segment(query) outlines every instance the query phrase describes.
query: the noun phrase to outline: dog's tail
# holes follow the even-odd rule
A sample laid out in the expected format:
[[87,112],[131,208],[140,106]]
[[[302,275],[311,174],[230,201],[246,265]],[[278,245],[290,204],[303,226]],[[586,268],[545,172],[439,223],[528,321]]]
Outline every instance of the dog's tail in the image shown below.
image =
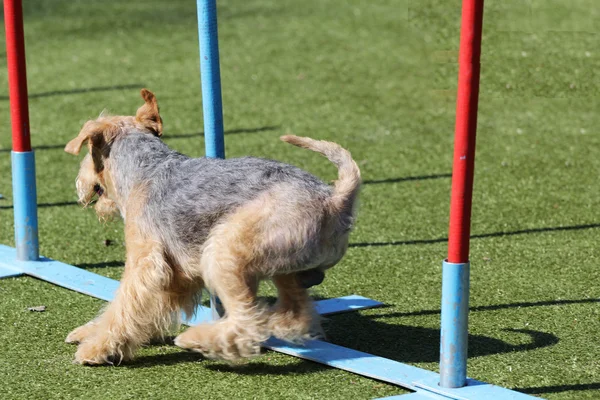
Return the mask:
[[335,210],[340,213],[352,215],[355,202],[361,185],[360,170],[356,163],[352,158],[350,152],[337,144],[332,142],[315,140],[307,137],[300,137],[293,135],[285,135],[280,138],[282,141],[317,152],[323,155],[338,167],[338,179],[334,184],[334,191],[332,199],[332,204]]

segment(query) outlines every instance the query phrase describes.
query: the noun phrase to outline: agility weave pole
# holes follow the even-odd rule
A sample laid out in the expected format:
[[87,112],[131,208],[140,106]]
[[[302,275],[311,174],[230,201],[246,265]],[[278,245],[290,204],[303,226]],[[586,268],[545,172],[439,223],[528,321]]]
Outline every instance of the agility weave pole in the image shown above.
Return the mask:
[[[216,1],[209,1],[197,0],[197,14],[198,26],[201,81],[205,146],[205,157],[225,159],[224,134],[220,71]],[[210,294],[210,302],[213,319],[217,319],[224,315],[224,310],[220,301],[216,294]]]
[[14,210],[15,238],[18,260],[37,260],[39,256],[36,183],[35,178],[35,163],[34,154],[31,148],[28,103],[22,5],[21,1],[5,0],[4,5],[6,38],[7,60],[12,128],[12,136],[13,148],[11,153],[12,165],[13,197]]
[[[450,383],[440,385],[440,377],[437,373],[321,341],[308,341],[303,345],[293,345],[274,339],[267,340],[264,347],[407,388],[416,392],[402,396],[406,399],[527,399],[532,397],[506,389],[461,377],[466,376],[466,316],[468,309],[468,242],[470,222],[463,217],[470,214],[473,162],[474,146],[476,115],[477,97],[473,98],[473,88],[477,89],[479,68],[479,50],[467,54],[477,54],[477,64],[463,74],[471,84],[471,88],[465,91],[469,106],[464,113],[468,118],[463,120],[457,112],[457,139],[459,135],[459,121],[471,121],[466,129],[469,146],[464,153],[458,150],[461,168],[464,168],[462,189],[457,189],[461,194],[458,209],[463,211],[456,219],[461,227],[462,238],[455,247],[467,252],[456,258],[450,254],[444,270],[444,286],[448,294],[443,301],[462,311],[448,319],[448,306],[442,308],[442,319],[447,321],[442,329],[443,337],[463,345],[458,351],[454,351],[452,342],[448,345],[450,352],[445,351],[442,343],[442,355],[447,354],[450,366],[441,378]],[[13,182],[23,193],[25,200],[15,197],[15,227],[17,250],[0,245],[0,277],[27,274],[79,292],[110,301],[119,282],[63,263],[38,256],[34,161],[30,144],[27,117],[27,104],[21,0],[5,0],[5,17],[7,21],[7,55],[10,72],[13,61],[21,67],[15,67],[15,77],[11,79],[11,114],[13,125],[13,153],[31,153],[26,163],[13,163]],[[223,134],[215,0],[197,0],[201,49],[203,96],[207,153],[208,157],[224,157]],[[483,0],[465,0],[463,6],[463,32],[461,36],[461,77],[464,70],[463,46],[480,43]],[[381,305],[376,301],[358,296],[338,298],[316,302],[317,312],[324,314],[353,310]],[[479,17],[479,39],[464,35],[465,20],[473,22]],[[200,306],[195,318],[186,322],[192,324],[212,319],[215,312]],[[28,229],[17,230],[17,216],[27,223]],[[9,35],[9,18],[17,28]],[[208,35],[209,44],[203,44],[202,34]],[[213,50],[204,56],[202,47]],[[28,175],[27,180],[20,176],[15,180],[15,174]],[[22,201],[19,205],[23,211],[17,212],[17,200]],[[457,170],[455,156],[455,175],[461,176]],[[446,275],[456,282],[449,284]],[[22,90],[14,97],[13,90]],[[23,232],[23,238],[20,242],[18,234]],[[21,56],[22,64],[14,61]],[[459,109],[462,103],[459,89]],[[444,332],[444,326],[453,332]],[[451,239],[454,233],[451,222]],[[476,28],[470,35],[477,35]],[[22,89],[13,89],[15,84]]]
[[484,0],[463,0],[459,57],[459,70],[452,183],[448,248],[448,258],[443,262],[441,320],[440,371],[441,378],[440,385],[447,388],[456,388],[465,386],[468,340],[469,282],[470,267],[469,252],[473,185],[480,74],[480,62]]

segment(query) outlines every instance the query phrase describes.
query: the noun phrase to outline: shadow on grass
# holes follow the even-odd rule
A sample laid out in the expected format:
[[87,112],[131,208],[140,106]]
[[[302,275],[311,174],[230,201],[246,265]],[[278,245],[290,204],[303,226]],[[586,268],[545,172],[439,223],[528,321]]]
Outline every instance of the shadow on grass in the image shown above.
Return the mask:
[[75,265],[76,267],[84,269],[93,268],[99,268],[120,267],[124,267],[125,263],[124,261],[107,261],[109,262],[91,263],[87,263],[79,264]]
[[[55,207],[74,206],[80,204],[76,201],[70,201],[68,202],[45,203],[39,203],[37,206],[38,208]],[[5,209],[13,209],[13,205],[2,205],[1,207],[0,205],[0,210]]]
[[570,391],[579,391],[596,390],[600,390],[600,383],[590,383],[586,384],[578,384],[566,385],[546,386],[539,387],[521,388],[513,388],[512,390],[528,394],[539,394],[558,393]]
[[[256,133],[275,130],[279,128],[279,126],[264,126],[266,127],[252,128],[244,128],[228,130],[223,133],[226,135],[238,134],[245,133]],[[165,133],[162,138],[164,140],[185,138],[194,137],[204,137],[204,132],[196,132],[198,133],[193,133],[171,134]]]
[[[256,362],[236,364],[229,364],[211,361],[203,367],[209,370],[221,373],[229,373],[237,375],[249,375],[253,376],[266,375],[280,375],[299,374],[316,373],[328,369],[328,367],[312,362],[303,360],[299,360],[298,362],[281,365],[275,365],[264,362]],[[205,360],[200,353],[183,351],[175,353],[141,356],[121,366],[132,369],[145,368],[153,368],[157,366],[166,366],[201,362]]]
[[[227,135],[247,133],[256,133],[275,130],[279,128],[279,126],[264,126],[266,127],[252,128],[241,128],[229,130],[225,131],[224,134]],[[203,137],[205,133],[201,132],[193,133],[171,134],[165,133],[162,138],[163,140],[167,141],[170,139],[191,138],[192,137]],[[45,150],[64,149],[66,143],[62,143],[60,144],[44,145],[34,146],[33,150],[36,151],[41,150]],[[0,153],[6,153],[11,152],[11,149],[0,149]]]
[[[136,83],[132,84],[118,85],[95,87],[81,88],[76,89],[64,90],[58,90],[45,92],[35,93],[30,93],[28,96],[29,99],[49,97],[55,96],[70,95],[85,93],[107,91],[114,91],[130,89],[140,89],[146,86],[142,83]],[[11,98],[7,95],[0,96],[0,101],[7,101]]]
[[205,359],[199,353],[187,352],[182,350],[181,352],[164,354],[160,354],[136,357],[134,360],[122,364],[123,367],[135,369],[138,368],[150,368],[158,366],[165,366],[190,363],[196,363]]
[[[470,312],[489,311],[513,308],[523,308],[545,306],[580,304],[587,304],[600,303],[600,299],[593,298],[591,299],[555,300],[551,300],[535,302],[521,302],[484,306],[470,307]],[[432,310],[424,310],[402,313],[404,312],[399,312],[384,314],[370,315],[375,318],[388,317],[399,317],[416,316],[435,315],[441,313],[440,309],[434,309]]]
[[[421,315],[438,314],[440,310],[427,310],[423,312],[364,315],[357,313],[346,313],[329,317],[326,329],[329,342],[371,354],[375,357],[382,357],[405,363],[431,363],[439,361],[440,329],[387,323],[382,318]],[[520,344],[512,344],[496,338],[473,334],[469,334],[469,358],[507,353],[528,351],[556,345],[560,340],[555,334],[527,329],[501,329],[505,332],[509,332],[522,339]],[[263,362],[236,365],[224,364],[210,364],[205,367],[217,371],[253,375],[278,375],[294,373],[312,373],[328,368],[309,362],[278,367]],[[142,368],[160,365],[169,365],[203,360],[200,355],[183,351],[179,353],[157,355],[141,357],[126,366],[132,368]],[[593,302],[589,299],[567,301],[559,300],[534,303],[521,303],[485,306],[472,308],[475,311],[482,311],[525,306],[582,303]],[[153,344],[157,345],[172,344],[172,337]],[[273,296],[265,299],[273,301]]]
[[229,364],[211,364],[206,366],[206,368],[216,372],[231,373],[243,375],[250,375],[254,376],[259,375],[279,375],[300,374],[315,373],[329,369],[329,367],[313,362],[299,359],[299,362],[286,364],[287,365],[274,365],[263,362],[257,362],[237,365]]
[[[436,329],[403,325],[389,324],[356,314],[349,314],[342,316],[334,317],[335,321],[330,323],[334,328],[328,330],[329,341],[335,344],[368,353],[376,357],[382,357],[405,363],[439,362],[439,344],[440,330]],[[469,358],[506,353],[527,351],[555,345],[559,340],[554,334],[530,330],[507,329],[516,334],[526,335],[529,339],[528,343],[515,345],[493,338],[480,335],[469,335]],[[315,373],[327,368],[311,362],[279,366],[259,362],[248,364],[233,365],[227,364],[210,364],[205,367],[216,371],[252,375],[282,375],[294,373]],[[177,353],[142,356],[127,364],[127,368],[146,368],[162,365],[172,365],[182,363],[196,362],[204,359],[199,354],[182,351]]]
[[[593,224],[588,224],[568,226],[536,228],[513,231],[504,231],[482,234],[471,235],[470,239],[482,239],[487,238],[509,236],[540,233],[562,231],[568,231],[592,229],[600,228],[600,224],[597,223]],[[393,246],[408,245],[425,244],[444,243],[448,241],[448,238],[439,238],[435,239],[410,240],[400,241],[378,242],[368,242],[350,243],[348,247],[370,247]]]
[[436,179],[449,178],[453,177],[451,173],[446,173],[444,174],[439,174],[416,176],[410,176],[406,177],[394,178],[375,180],[367,180],[363,181],[364,186],[365,185],[379,184],[390,183],[403,182],[410,181],[429,180]]
[[[390,324],[382,321],[375,316],[353,313],[331,316],[326,330],[329,340],[335,344],[405,363],[433,363],[439,361],[440,329],[398,324]],[[559,338],[551,333],[525,329],[503,329],[503,331],[515,333],[515,338],[525,335],[528,342],[515,345],[502,340],[482,335],[469,334],[468,358],[480,357],[506,353],[528,351],[555,345],[559,342]]]

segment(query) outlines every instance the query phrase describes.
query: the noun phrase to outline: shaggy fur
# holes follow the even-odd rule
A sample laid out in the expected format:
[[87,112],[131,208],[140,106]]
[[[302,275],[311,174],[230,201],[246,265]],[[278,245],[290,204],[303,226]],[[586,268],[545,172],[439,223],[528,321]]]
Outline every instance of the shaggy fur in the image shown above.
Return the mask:
[[[258,354],[260,343],[272,335],[294,341],[307,337],[319,328],[306,288],[322,281],[324,271],[339,262],[347,249],[348,237],[354,221],[354,207],[360,184],[360,172],[349,152],[333,143],[292,136],[282,136],[283,141],[321,153],[339,167],[339,178],[332,187],[299,168],[275,161],[249,157],[225,160],[204,158],[193,159],[169,149],[161,140],[162,124],[156,99],[152,93],[144,89],[142,93],[145,103],[137,112],[135,117],[103,116],[86,123],[77,137],[67,144],[65,151],[76,155],[87,141],[89,152],[82,161],[76,185],[80,202],[86,206],[96,197],[95,209],[101,219],[120,214],[124,218],[127,255],[124,275],[115,298],[98,318],[70,333],[67,342],[80,344],[75,356],[76,362],[86,364],[105,364],[131,359],[137,347],[164,333],[175,323],[181,310],[191,316],[198,303],[200,291],[204,288],[218,295],[225,309],[225,317],[215,322],[191,327],[175,339],[175,345],[212,357],[231,360]],[[256,294],[259,280],[272,279],[278,290],[278,302],[269,310],[257,302]]]

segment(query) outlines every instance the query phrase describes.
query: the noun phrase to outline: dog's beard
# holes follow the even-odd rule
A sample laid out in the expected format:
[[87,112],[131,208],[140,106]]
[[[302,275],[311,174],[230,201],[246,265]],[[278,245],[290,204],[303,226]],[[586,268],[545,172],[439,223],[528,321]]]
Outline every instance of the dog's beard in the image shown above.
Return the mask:
[[85,207],[89,206],[96,194],[95,187],[95,183],[91,181],[88,181],[82,178],[81,173],[76,180],[76,186],[78,198],[78,202]]
[[105,222],[111,220],[120,215],[120,212],[115,202],[104,195],[103,195],[98,198],[95,204],[94,208],[99,220]]
[[106,195],[103,188],[93,180],[88,180],[85,178],[85,174],[80,173],[76,181],[76,185],[79,203],[85,208],[93,204],[94,205],[94,209],[100,221],[106,222],[120,215],[120,212],[116,203],[108,197]]

